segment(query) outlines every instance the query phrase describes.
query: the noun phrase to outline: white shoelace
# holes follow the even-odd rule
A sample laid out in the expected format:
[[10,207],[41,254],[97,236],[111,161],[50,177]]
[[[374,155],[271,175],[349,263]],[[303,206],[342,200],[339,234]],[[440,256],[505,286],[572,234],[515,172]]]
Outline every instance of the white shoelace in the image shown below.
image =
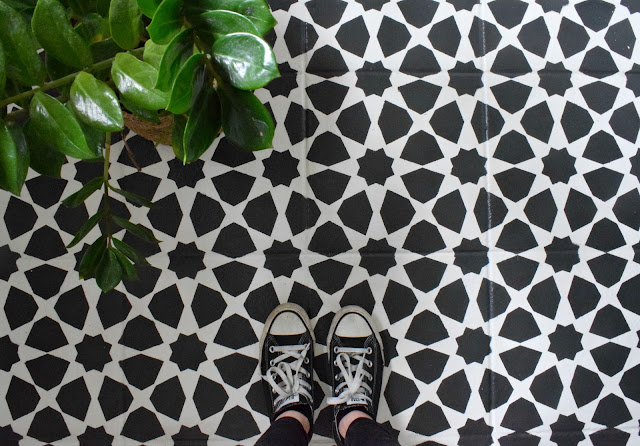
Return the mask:
[[[361,404],[365,404],[372,401],[371,397],[372,391],[371,387],[362,380],[365,378],[371,382],[373,378],[372,375],[364,369],[365,364],[371,368],[372,362],[366,359],[366,355],[372,352],[371,348],[363,348],[335,347],[334,351],[337,355],[334,364],[338,367],[340,371],[336,376],[336,380],[344,379],[335,389],[336,396],[327,398],[328,405],[348,404],[346,405]],[[357,362],[357,366],[351,363],[353,358]]]
[[[308,380],[312,374],[303,367],[306,357],[311,344],[307,344],[301,345],[279,346],[271,346],[269,349],[270,353],[282,353],[270,361],[270,366],[264,378],[271,386],[274,392],[278,394],[273,405],[277,408],[283,400],[299,395],[304,395],[311,401],[311,385]],[[294,361],[286,362],[284,361],[292,357]],[[275,381],[279,376],[280,382]]]

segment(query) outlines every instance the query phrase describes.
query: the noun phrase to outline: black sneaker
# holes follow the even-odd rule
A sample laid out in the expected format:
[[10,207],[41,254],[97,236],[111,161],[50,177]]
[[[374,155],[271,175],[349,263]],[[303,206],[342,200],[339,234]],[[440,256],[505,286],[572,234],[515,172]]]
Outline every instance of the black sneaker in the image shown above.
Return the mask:
[[338,446],[342,446],[344,439],[338,434],[338,421],[341,412],[358,406],[358,410],[368,413],[372,418],[376,418],[381,388],[384,361],[382,343],[371,317],[365,310],[357,306],[348,306],[341,309],[334,317],[329,332],[327,341],[329,362],[332,379],[332,397],[327,398],[327,403],[334,406],[334,438]]
[[268,412],[272,422],[282,413],[291,409],[304,413],[313,425],[313,377],[314,338],[309,319],[304,309],[298,305],[290,303],[284,303],[274,309],[265,323],[264,329],[260,342],[260,366]]

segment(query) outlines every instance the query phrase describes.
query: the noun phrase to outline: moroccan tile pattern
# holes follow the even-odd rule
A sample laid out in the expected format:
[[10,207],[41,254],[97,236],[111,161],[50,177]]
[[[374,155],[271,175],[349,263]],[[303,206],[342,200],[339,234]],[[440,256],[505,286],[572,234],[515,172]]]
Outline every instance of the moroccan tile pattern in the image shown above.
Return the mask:
[[[67,252],[64,247],[82,222],[100,205],[98,194],[74,210],[57,203],[101,171],[100,164],[65,164],[61,180],[30,176],[21,198],[0,194],[0,444],[159,445],[252,444],[268,425],[257,367],[257,340],[267,315],[279,302],[294,301],[308,310],[318,340],[325,339],[332,316],[342,305],[357,304],[372,312],[381,329],[387,360],[379,420],[399,436],[402,445],[637,445],[640,410],[640,153],[638,147],[640,92],[640,3],[636,0],[615,1],[427,0],[270,0],[278,25],[271,35],[283,75],[258,95],[269,104],[277,122],[274,152],[242,153],[221,139],[197,162],[183,168],[166,146],[158,149],[133,133],[126,136],[142,171],[137,173],[119,141],[114,146],[112,176],[117,185],[154,199],[159,205],[151,210],[120,202],[118,213],[152,227],[162,242],[159,247],[142,244],[128,233],[123,239],[149,255],[152,266],[142,271],[140,282],[128,282],[103,295],[93,281],[81,282],[73,270],[87,244]],[[316,369],[316,441],[330,442],[330,414],[321,398],[327,393],[324,347],[319,346]]]

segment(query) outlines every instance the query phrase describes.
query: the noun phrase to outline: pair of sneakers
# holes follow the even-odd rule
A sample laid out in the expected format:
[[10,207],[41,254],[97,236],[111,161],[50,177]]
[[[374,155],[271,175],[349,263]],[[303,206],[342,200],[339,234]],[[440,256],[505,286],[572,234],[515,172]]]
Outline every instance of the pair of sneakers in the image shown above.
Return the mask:
[[[359,306],[348,306],[343,308],[334,316],[327,338],[327,349],[333,395],[327,399],[327,403],[334,406],[334,439],[338,445],[342,446],[344,440],[338,433],[338,423],[345,414],[353,410],[360,410],[376,418],[381,388],[382,374],[384,362],[382,342],[370,315]],[[313,368],[315,340],[309,319],[304,309],[297,304],[285,303],[273,310],[266,322],[260,342],[260,364],[268,410],[272,422],[286,410],[296,410],[305,414],[313,426]]]

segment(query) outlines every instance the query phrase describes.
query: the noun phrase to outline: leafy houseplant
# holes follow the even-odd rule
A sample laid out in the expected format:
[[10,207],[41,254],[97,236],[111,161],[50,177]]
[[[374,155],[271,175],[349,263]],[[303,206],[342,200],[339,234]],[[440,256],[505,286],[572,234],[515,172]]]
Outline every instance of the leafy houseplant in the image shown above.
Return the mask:
[[80,278],[95,278],[100,288],[105,292],[115,287],[123,278],[137,278],[136,265],[147,264],[143,255],[113,235],[121,228],[148,242],[158,243],[151,230],[113,214],[109,194],[117,194],[141,206],[153,206],[149,200],[111,185],[109,179],[111,133],[122,131],[127,120],[153,127],[169,126],[174,154],[184,163],[195,161],[204,153],[222,130],[229,141],[241,149],[254,151],[271,147],[275,125],[269,112],[252,92],[279,76],[273,51],[262,38],[276,23],[265,0],[0,0],[0,187],[19,196],[29,168],[40,174],[58,177],[67,157],[104,162],[104,174],[90,181],[62,202],[68,206],[78,206],[101,188],[104,195],[99,211],[85,222],[67,247],[76,246],[100,221],[104,232],[86,251],[78,267]]

